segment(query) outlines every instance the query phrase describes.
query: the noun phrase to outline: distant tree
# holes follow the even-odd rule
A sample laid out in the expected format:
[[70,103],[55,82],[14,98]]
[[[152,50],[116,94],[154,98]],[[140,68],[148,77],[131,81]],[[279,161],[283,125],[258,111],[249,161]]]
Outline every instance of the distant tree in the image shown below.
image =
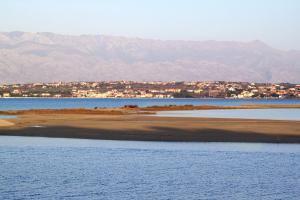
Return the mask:
[[182,90],[182,91],[178,93],[174,93],[174,97],[177,98],[192,98],[194,97],[190,94],[192,93],[187,92],[186,90]]
[[278,94],[274,93],[272,93],[271,96],[272,97],[278,98],[280,96]]

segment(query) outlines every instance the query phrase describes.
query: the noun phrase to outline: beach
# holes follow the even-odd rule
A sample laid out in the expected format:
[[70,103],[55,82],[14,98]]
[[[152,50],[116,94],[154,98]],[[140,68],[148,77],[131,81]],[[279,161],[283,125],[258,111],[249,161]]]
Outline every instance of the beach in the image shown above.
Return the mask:
[[[235,119],[207,118],[171,117],[159,117],[151,115],[155,111],[168,109],[168,107],[152,109],[154,108],[128,108],[106,109],[71,109],[49,110],[7,111],[1,113],[3,114],[16,114],[17,118],[5,119],[0,120],[0,135],[29,136],[55,137],[62,138],[78,138],[93,139],[116,140],[155,141],[178,141],[201,142],[254,142],[277,143],[300,143],[300,121],[276,120]],[[169,106],[170,110],[176,110],[176,106]],[[177,109],[183,110],[182,106]],[[188,107],[192,110],[197,108]],[[234,109],[240,107],[235,105]],[[254,109],[258,106],[252,106]],[[294,104],[293,107],[298,107]],[[261,108],[265,107],[260,105]]]

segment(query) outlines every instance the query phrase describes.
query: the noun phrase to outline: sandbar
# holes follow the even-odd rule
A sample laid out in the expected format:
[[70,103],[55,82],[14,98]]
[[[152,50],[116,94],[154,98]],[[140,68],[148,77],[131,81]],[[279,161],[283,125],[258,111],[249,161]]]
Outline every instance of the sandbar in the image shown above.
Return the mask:
[[27,136],[57,137],[60,138],[80,138],[91,139],[114,140],[158,141],[174,141],[197,142],[252,142],[275,143],[300,143],[300,121],[261,120],[233,119],[197,118],[171,117],[158,117],[150,115],[133,113],[131,114],[95,114],[83,113],[77,114],[54,112],[42,113],[29,113],[20,115],[16,118],[3,120],[15,124],[12,126],[0,127],[0,135]]

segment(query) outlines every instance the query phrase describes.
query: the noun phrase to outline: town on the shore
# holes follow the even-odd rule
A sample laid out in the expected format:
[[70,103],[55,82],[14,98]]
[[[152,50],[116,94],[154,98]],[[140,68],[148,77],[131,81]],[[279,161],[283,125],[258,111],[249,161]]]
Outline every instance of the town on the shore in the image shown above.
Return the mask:
[[273,83],[259,83],[237,82],[215,81],[199,81],[179,82],[175,81],[165,82],[158,81],[154,82],[119,81],[118,81],[103,81],[99,82],[65,82],[43,83],[19,84],[0,84],[0,98],[24,97],[63,98],[242,98],[300,98],[300,84],[282,83],[275,84]]

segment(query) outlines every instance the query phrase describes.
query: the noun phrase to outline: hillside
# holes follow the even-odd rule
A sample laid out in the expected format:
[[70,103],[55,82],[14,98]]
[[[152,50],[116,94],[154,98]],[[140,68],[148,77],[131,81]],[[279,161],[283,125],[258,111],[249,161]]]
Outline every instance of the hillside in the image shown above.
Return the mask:
[[51,33],[37,33],[9,32],[0,34],[0,83],[25,82],[37,82],[97,80],[135,80],[140,81],[159,80],[163,81],[172,80],[224,80],[258,82],[290,82],[297,83],[300,79],[300,51],[284,51],[275,49],[258,40],[246,43],[239,42],[209,41],[167,41],[109,36],[95,35],[70,36]]

